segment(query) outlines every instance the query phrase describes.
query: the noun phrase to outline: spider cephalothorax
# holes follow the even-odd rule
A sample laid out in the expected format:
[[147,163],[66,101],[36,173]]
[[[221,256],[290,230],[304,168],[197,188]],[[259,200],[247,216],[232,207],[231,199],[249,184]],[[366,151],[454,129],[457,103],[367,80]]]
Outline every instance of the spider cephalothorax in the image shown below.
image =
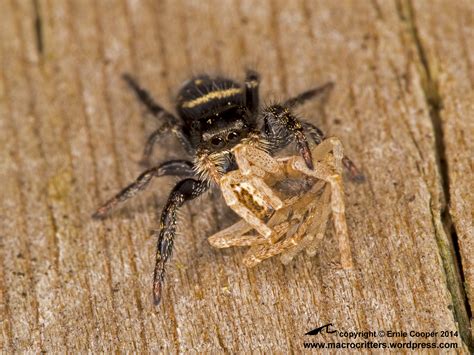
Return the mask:
[[[124,75],[124,79],[135,93],[137,97],[153,115],[161,118],[164,122],[161,127],[151,134],[145,146],[143,162],[148,165],[153,146],[159,137],[166,133],[172,132],[183,145],[190,156],[191,160],[176,160],[168,161],[144,171],[134,182],[125,188],[96,211],[93,217],[102,218],[116,205],[132,197],[145,188],[154,177],[169,175],[184,177],[172,190],[162,212],[158,237],[153,287],[154,300],[156,304],[160,303],[165,272],[165,264],[171,254],[176,230],[177,210],[184,202],[194,199],[205,191],[214,183],[218,183],[225,174],[238,168],[232,150],[238,144],[245,142],[271,155],[295,141],[297,149],[308,169],[313,170],[313,162],[307,136],[317,145],[324,139],[323,134],[317,127],[297,119],[290,109],[332,88],[332,83],[307,91],[280,104],[260,108],[259,99],[259,75],[253,71],[248,71],[243,85],[224,77],[203,75],[197,76],[186,82],[179,91],[176,100],[176,116],[167,111],[155,102],[148,93],[143,89],[128,75]],[[353,174],[357,171],[349,159],[344,158],[343,163]]]

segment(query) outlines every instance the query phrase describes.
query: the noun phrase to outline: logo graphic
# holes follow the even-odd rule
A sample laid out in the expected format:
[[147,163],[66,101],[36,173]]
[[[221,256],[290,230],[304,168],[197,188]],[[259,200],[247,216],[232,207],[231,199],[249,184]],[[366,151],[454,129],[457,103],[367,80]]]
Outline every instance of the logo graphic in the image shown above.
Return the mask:
[[332,323],[328,323],[328,324],[321,326],[310,331],[304,334],[307,335],[317,335],[321,333],[324,331],[329,334],[335,333],[338,330],[330,330],[330,327],[334,325]]

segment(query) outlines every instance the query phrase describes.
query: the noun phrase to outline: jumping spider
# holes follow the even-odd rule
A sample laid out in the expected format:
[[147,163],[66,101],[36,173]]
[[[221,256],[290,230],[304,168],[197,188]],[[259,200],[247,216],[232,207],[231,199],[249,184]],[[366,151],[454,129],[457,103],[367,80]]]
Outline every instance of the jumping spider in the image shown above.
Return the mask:
[[[307,139],[307,135],[317,146],[324,140],[324,134],[315,126],[297,119],[291,109],[318,95],[328,91],[334,85],[330,83],[307,91],[282,103],[260,108],[259,97],[259,74],[249,70],[243,85],[224,77],[219,76],[199,75],[184,83],[178,93],[176,100],[176,116],[166,110],[154,101],[147,91],[142,88],[132,77],[126,74],[123,78],[150,113],[164,120],[163,125],[150,135],[145,146],[143,162],[148,163],[154,145],[158,138],[171,131],[186,149],[192,160],[171,160],[146,170],[132,183],[107,202],[94,213],[93,218],[103,218],[113,208],[145,189],[153,178],[169,175],[184,177],[172,190],[161,214],[160,227],[156,233],[158,238],[153,283],[153,292],[155,305],[160,303],[166,263],[171,254],[176,231],[177,211],[184,203],[197,197],[207,190],[213,184],[217,184],[224,175],[239,168],[231,149],[241,143],[250,142],[256,148],[271,155],[295,142],[308,171],[313,171],[314,165],[311,151]],[[342,163],[354,177],[358,176],[357,170],[350,160],[344,156]]]
[[[315,254],[318,246],[325,233],[327,222],[332,211],[334,224],[339,243],[342,267],[347,269],[352,267],[352,260],[346,222],[342,178],[342,168],[343,150],[341,142],[336,137],[330,137],[312,148],[314,170],[309,169],[301,156],[275,157],[246,143],[239,144],[231,149],[240,168],[224,175],[219,181],[220,189],[228,206],[232,208],[242,219],[238,222],[208,238],[210,244],[218,248],[226,248],[232,246],[251,246],[243,261],[248,268],[254,266],[263,260],[282,253],[281,261],[285,264],[289,263],[296,254],[305,249],[311,257]],[[249,233],[253,230],[258,233]]]

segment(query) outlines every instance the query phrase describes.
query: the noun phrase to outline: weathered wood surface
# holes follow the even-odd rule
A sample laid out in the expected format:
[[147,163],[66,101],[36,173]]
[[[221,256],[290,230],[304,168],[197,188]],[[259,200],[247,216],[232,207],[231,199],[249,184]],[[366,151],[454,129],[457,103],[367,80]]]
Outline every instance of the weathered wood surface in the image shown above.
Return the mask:
[[[118,350],[180,352],[193,351],[302,351],[305,331],[330,322],[339,330],[460,330],[462,337],[428,339],[455,342],[465,351],[472,338],[470,311],[474,304],[473,174],[474,130],[474,4],[471,0],[441,1],[253,1],[23,0],[1,0],[0,5],[0,313],[0,349],[41,351]],[[239,76],[247,65],[253,65],[262,72],[262,96],[283,98],[331,79],[337,83],[322,115],[317,103],[305,105],[300,114],[344,142],[348,155],[362,168],[368,180],[362,185],[346,183],[347,216],[356,268],[348,273],[339,270],[336,238],[329,234],[316,258],[300,256],[286,268],[275,258],[247,271],[240,263],[244,250],[213,250],[205,238],[231,222],[217,192],[183,207],[181,229],[167,277],[164,302],[156,309],[151,302],[151,278],[155,242],[148,234],[174,180],[161,179],[148,192],[102,222],[91,221],[90,214],[97,206],[140,173],[138,163],[146,135],[157,123],[145,115],[119,77],[124,71],[132,73],[165,105],[171,108],[173,95],[179,83],[193,72],[212,69]],[[171,138],[156,153],[157,162],[184,154]],[[337,341],[331,334],[321,334],[319,340]]]

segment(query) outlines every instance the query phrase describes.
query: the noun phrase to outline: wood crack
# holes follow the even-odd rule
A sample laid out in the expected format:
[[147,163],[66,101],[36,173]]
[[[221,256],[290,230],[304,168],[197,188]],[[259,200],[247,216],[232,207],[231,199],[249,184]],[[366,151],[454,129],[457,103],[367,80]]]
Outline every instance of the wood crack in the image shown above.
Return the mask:
[[430,211],[432,215],[432,221],[440,254],[447,280],[447,284],[453,301],[453,314],[458,323],[462,339],[472,351],[474,347],[474,343],[470,329],[470,321],[472,314],[464,286],[464,273],[461,258],[457,232],[449,210],[450,200],[449,168],[446,153],[446,147],[444,127],[441,112],[443,108],[443,101],[439,89],[438,79],[431,69],[428,55],[424,47],[416,22],[416,14],[411,0],[397,0],[396,6],[400,20],[407,23],[409,33],[417,52],[419,64],[417,68],[422,80],[422,87],[431,120],[434,133],[434,146],[443,199],[440,206],[430,198]]
[[39,3],[39,0],[33,0],[34,16],[35,16],[34,21],[34,26],[36,38],[36,44],[39,55],[42,55],[44,51],[44,46],[43,25],[42,20]]

